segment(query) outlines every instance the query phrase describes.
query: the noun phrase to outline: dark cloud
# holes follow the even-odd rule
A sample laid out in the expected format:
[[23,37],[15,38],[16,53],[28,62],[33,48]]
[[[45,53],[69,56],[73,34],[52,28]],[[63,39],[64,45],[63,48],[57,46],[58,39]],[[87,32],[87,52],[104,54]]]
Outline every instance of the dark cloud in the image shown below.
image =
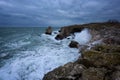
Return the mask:
[[74,24],[86,23],[91,22],[104,21],[110,19],[115,19],[120,20],[120,4],[119,6],[120,0],[98,0],[100,1],[96,0],[0,0],[0,25],[3,26],[50,26],[48,25],[55,26],[62,26]]

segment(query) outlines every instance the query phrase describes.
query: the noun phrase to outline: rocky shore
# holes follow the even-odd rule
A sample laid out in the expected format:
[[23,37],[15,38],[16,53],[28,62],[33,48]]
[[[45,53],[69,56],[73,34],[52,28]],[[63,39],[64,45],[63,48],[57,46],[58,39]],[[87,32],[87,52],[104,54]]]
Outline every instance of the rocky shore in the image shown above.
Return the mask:
[[[60,32],[55,38],[55,39],[60,40],[66,38],[67,36],[74,35],[75,32],[79,32],[83,30],[81,29],[87,28],[89,29],[91,34],[92,34],[92,39],[85,45],[89,45],[87,47],[83,45],[81,45],[79,46],[83,48],[80,49],[81,56],[78,59],[77,61],[68,63],[63,66],[61,66],[46,74],[45,75],[43,79],[44,80],[120,80],[120,23],[112,22],[106,22],[102,23],[94,23],[79,25],[66,26],[61,28]],[[71,42],[69,46],[72,46],[72,48],[78,48],[78,43],[73,41],[74,42],[73,46]],[[97,41],[102,41],[98,44],[92,44],[96,42]]]

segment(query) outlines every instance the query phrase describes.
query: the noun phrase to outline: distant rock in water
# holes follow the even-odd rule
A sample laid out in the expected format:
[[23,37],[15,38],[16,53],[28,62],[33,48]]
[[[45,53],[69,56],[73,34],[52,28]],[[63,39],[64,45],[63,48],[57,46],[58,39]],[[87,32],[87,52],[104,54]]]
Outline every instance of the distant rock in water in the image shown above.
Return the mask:
[[52,33],[52,27],[50,25],[46,30],[45,34],[51,35]]

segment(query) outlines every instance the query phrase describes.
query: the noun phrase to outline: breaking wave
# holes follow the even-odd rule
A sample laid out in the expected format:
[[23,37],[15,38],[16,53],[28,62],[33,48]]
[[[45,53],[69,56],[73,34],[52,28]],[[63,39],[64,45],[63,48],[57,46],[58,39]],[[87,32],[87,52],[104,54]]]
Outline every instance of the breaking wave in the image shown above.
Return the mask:
[[[0,67],[0,80],[42,80],[43,76],[48,72],[56,68],[57,67],[61,66],[69,62],[72,62],[78,59],[79,55],[78,50],[73,48],[69,48],[68,46],[71,40],[73,40],[71,36],[69,39],[65,39],[58,41],[53,38],[58,34],[55,34],[59,32],[55,31],[52,34],[52,35],[41,34],[39,35],[34,34],[34,37],[32,32],[32,34],[26,34],[22,36],[19,35],[19,38],[18,35],[9,41],[4,44],[1,45],[2,48],[5,48],[1,51],[0,56],[0,60],[4,60],[4,65]],[[79,43],[83,43],[85,44],[90,39],[90,35],[87,29],[85,29],[80,33],[76,33],[75,36],[75,40],[79,42]]]

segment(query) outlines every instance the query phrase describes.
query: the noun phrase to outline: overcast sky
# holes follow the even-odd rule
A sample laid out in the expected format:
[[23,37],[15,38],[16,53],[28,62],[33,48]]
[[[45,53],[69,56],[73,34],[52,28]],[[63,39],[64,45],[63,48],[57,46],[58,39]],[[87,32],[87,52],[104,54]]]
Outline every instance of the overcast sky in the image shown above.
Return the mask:
[[0,26],[32,26],[39,27],[48,26],[50,25],[55,27],[58,26],[62,26],[74,24],[78,24],[85,23],[94,22],[105,21],[109,19],[116,19],[120,21],[120,0],[0,0]]

